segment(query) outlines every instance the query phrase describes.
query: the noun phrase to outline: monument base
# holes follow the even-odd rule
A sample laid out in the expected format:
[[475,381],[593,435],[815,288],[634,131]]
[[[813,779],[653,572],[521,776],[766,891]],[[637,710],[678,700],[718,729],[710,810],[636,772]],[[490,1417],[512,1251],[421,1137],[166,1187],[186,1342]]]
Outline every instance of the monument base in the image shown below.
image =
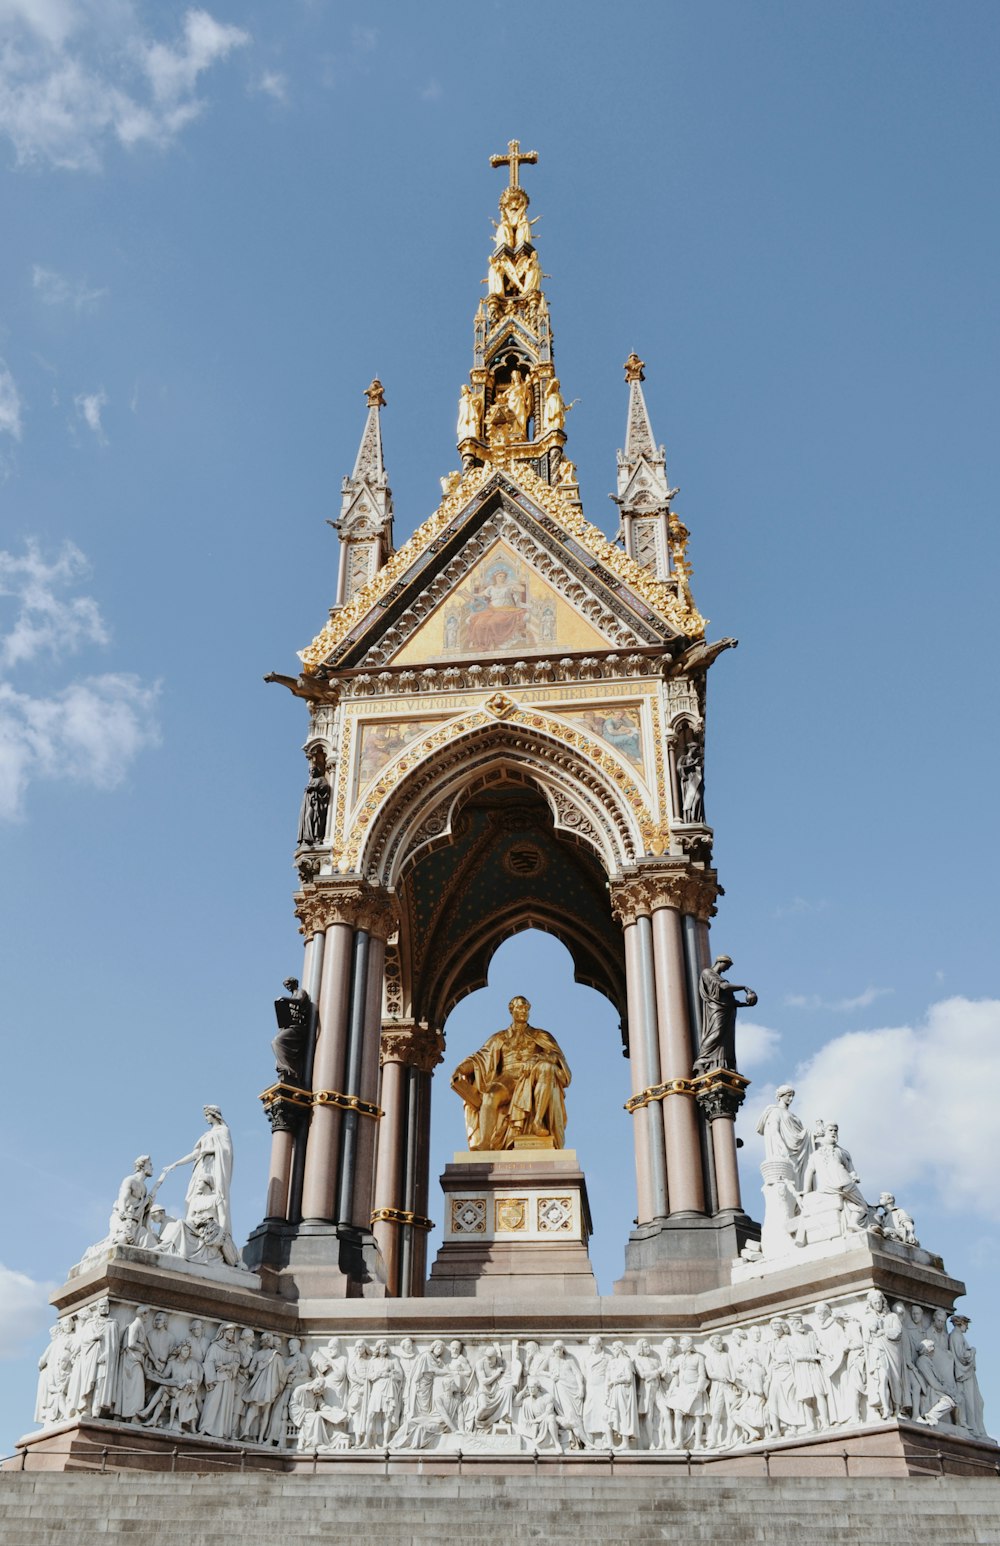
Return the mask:
[[508,1151],[457,1152],[441,1177],[445,1205],[444,1240],[429,1274],[427,1297],[521,1296],[542,1293],[597,1295],[597,1286],[586,1245],[592,1230],[585,1180],[574,1151],[527,1144]]
[[384,1260],[372,1233],[349,1225],[317,1222],[294,1224],[265,1221],[251,1234],[243,1253],[246,1262],[258,1275],[264,1291],[286,1300],[318,1302],[358,1298],[384,1298],[387,1292]]
[[729,1285],[733,1264],[748,1241],[759,1239],[760,1227],[743,1212],[724,1211],[712,1216],[697,1214],[677,1214],[639,1226],[631,1232],[626,1246],[624,1275],[614,1283],[614,1293],[623,1295],[672,1294],[696,1294]]

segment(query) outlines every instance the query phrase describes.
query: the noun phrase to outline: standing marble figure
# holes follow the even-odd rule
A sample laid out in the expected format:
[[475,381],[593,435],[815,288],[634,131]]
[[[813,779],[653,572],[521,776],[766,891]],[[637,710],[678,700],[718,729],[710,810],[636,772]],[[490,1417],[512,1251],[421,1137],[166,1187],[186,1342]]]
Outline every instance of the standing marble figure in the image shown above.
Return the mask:
[[205,1105],[204,1115],[209,1124],[208,1131],[200,1137],[191,1153],[166,1166],[159,1181],[171,1171],[185,1164],[193,1164],[192,1175],[185,1196],[188,1222],[203,1218],[211,1211],[225,1235],[231,1236],[230,1196],[233,1161],[233,1149],[230,1131],[216,1105]]
[[[699,1054],[694,1066],[695,1072],[700,1074],[722,1069],[736,1069],[735,1037],[737,1010],[742,1007],[751,1007],[757,1003],[757,994],[747,986],[730,984],[722,974],[732,965],[732,959],[725,955],[719,955],[711,966],[702,971],[699,983],[699,992],[702,1008],[702,1024]],[[746,996],[742,1001],[736,997],[739,992]]]
[[550,1034],[527,1023],[531,1004],[520,994],[510,1001],[511,1026],[490,1037],[482,1048],[457,1066],[450,1084],[464,1101],[470,1151],[511,1149],[518,1138],[549,1138],[556,1149],[564,1146],[566,1111],[563,1090],[570,1084],[571,1072],[560,1047]]

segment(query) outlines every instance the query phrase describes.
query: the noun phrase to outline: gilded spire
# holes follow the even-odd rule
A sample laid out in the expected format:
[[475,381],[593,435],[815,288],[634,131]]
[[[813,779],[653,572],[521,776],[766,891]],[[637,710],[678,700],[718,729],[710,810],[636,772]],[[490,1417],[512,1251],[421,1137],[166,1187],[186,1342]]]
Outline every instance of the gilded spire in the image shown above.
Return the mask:
[[520,180],[521,167],[538,163],[537,151],[521,152],[519,140],[511,140],[506,153],[490,156],[490,165],[508,170],[508,180],[501,192],[486,282],[487,290],[475,318],[474,361],[468,384],[462,385],[458,409],[457,442],[464,470],[483,464],[508,466],[515,462],[526,462],[547,482],[565,489],[573,501],[578,501],[575,470],[564,454],[566,414],[572,405],[565,402],[553,365],[548,307],[542,289],[543,276],[535,243],[534,220],[528,218],[529,197]]

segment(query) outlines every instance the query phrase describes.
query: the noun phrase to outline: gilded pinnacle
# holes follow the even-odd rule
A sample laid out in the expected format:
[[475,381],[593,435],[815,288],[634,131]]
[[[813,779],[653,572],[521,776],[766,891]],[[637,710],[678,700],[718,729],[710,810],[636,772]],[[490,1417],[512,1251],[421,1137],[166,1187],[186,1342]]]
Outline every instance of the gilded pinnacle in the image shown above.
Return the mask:
[[625,378],[626,382],[631,383],[635,381],[642,382],[644,378],[644,363],[635,351],[632,351],[624,364]]
[[365,395],[369,408],[386,406],[386,402],[383,385],[378,378],[374,377],[368,388],[365,389]]

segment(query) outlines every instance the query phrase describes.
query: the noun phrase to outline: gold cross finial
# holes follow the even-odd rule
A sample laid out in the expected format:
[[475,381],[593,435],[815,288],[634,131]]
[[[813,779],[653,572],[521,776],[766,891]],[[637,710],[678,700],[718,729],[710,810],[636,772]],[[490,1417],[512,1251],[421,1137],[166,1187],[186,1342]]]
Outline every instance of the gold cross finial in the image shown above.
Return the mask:
[[365,393],[369,408],[379,408],[386,405],[386,401],[382,384],[378,378],[374,377],[369,387],[365,389]]
[[513,140],[508,143],[508,151],[506,155],[498,154],[490,156],[490,163],[492,167],[508,166],[510,176],[509,187],[514,188],[519,187],[519,168],[522,163],[535,165],[538,161],[538,153],[534,151],[526,153],[520,153],[520,145],[518,140]]

